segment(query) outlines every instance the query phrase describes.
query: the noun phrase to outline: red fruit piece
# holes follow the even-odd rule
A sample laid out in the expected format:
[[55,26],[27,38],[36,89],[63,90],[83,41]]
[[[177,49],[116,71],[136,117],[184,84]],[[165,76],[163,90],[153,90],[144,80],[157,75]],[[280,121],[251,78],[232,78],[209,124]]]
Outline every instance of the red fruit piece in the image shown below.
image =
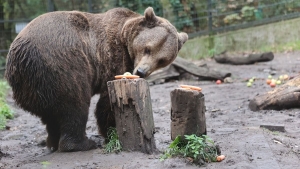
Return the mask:
[[272,82],[271,81],[270,85],[272,88],[276,86],[276,83]]

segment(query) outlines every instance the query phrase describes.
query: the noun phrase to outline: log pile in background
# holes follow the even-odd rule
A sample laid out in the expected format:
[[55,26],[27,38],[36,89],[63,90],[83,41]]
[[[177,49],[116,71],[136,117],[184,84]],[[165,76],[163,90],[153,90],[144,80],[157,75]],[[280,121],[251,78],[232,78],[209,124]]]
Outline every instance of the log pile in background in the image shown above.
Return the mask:
[[300,75],[298,75],[284,84],[280,86],[277,87],[271,91],[254,97],[249,103],[249,107],[252,111],[265,110],[270,109],[277,110],[293,108],[300,108]]

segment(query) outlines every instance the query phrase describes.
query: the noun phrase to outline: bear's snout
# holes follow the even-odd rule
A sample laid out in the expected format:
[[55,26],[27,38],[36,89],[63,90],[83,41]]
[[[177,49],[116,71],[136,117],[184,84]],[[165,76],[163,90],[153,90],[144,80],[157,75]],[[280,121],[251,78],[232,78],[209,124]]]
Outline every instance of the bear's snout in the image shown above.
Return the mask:
[[142,78],[144,78],[146,75],[145,71],[143,69],[139,68],[137,70],[137,75],[141,77]]

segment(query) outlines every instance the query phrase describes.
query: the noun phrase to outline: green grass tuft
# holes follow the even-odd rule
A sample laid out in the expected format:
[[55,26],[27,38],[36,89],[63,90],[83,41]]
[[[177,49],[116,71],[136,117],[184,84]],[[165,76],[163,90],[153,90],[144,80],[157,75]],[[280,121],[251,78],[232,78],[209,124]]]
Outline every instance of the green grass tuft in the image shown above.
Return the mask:
[[9,88],[10,88],[7,82],[3,80],[0,80],[0,130],[4,129],[6,126],[7,119],[12,119],[14,116],[14,114],[12,110],[6,102],[6,98]]
[[2,115],[7,119],[13,119],[14,115],[13,111],[11,109],[6,103],[2,102],[0,102],[0,114]]
[[6,117],[4,115],[0,114],[0,130],[4,129],[6,126]]
[[274,45],[263,46],[257,50],[259,51],[257,52],[269,52],[271,51],[275,53],[281,52],[292,51],[299,51],[300,49],[300,41],[294,41],[296,42],[291,42],[282,44]]
[[47,168],[51,163],[47,161],[43,161],[39,163],[42,164],[43,168]]
[[105,151],[106,153],[110,153],[114,152],[117,153],[121,151],[122,149],[121,143],[120,143],[116,129],[117,128],[109,128],[108,133],[108,137],[109,141],[105,146]]
[[5,101],[6,96],[8,92],[8,91],[10,88],[7,82],[8,81],[0,80],[0,101]]

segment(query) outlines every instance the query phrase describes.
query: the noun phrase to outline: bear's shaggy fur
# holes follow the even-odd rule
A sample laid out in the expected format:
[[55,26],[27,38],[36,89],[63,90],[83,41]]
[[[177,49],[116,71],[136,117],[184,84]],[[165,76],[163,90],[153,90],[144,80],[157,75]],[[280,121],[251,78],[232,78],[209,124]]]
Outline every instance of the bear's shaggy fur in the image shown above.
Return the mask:
[[41,118],[46,127],[48,133],[47,146],[53,150],[66,151],[81,151],[96,148],[96,143],[87,138],[85,131],[88,118],[88,113],[91,97],[96,94],[100,93],[100,99],[97,104],[95,114],[101,134],[106,138],[108,127],[115,126],[114,115],[111,111],[107,88],[107,82],[114,79],[113,76],[129,72],[145,77],[155,70],[171,63],[175,58],[179,50],[188,37],[186,33],[177,33],[176,29],[165,19],[156,16],[150,6],[145,11],[143,16],[124,8],[116,8],[101,14],[94,14],[75,11],[61,11],[49,13],[39,16],[31,22],[20,32],[11,45],[8,55],[5,76],[12,88],[15,101],[22,108]]

